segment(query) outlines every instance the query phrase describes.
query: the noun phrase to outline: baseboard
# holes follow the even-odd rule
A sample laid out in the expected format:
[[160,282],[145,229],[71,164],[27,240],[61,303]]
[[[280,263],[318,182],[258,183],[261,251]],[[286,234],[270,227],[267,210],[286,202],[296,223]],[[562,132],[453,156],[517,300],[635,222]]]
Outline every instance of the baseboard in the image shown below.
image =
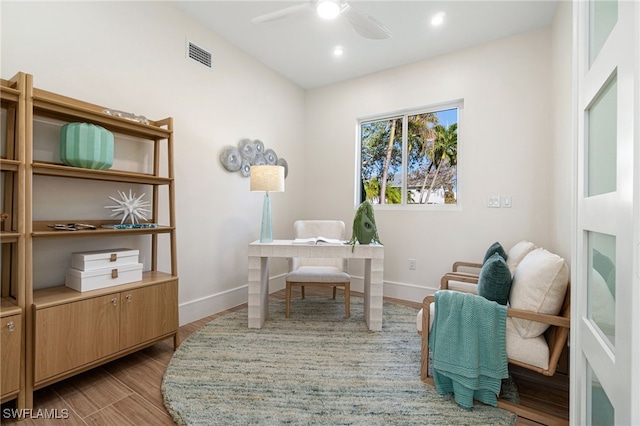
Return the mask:
[[383,287],[383,295],[386,297],[394,298],[407,301],[422,303],[424,298],[435,293],[439,288],[434,288],[418,286],[411,284],[387,281],[385,281]]
[[247,302],[247,285],[236,288],[195,300],[184,303],[179,305],[179,318],[181,326],[242,304]]
[[[179,308],[180,318],[180,326],[237,306],[242,304],[247,303],[247,285],[243,285],[238,287],[191,301],[180,304]],[[397,299],[421,303],[426,296],[434,293],[438,288],[421,287],[411,284],[388,281],[384,281],[383,292],[384,296]],[[280,274],[270,278],[269,289],[271,293],[281,290],[285,288],[285,278],[286,274]],[[361,276],[352,276],[351,291],[364,292],[364,278]]]
[[[439,288],[434,288],[419,286],[412,284],[390,281],[384,281],[383,288],[383,296],[413,302],[421,303],[426,296],[434,294]],[[360,292],[364,292],[364,278],[361,276],[356,276],[352,275],[351,290]]]

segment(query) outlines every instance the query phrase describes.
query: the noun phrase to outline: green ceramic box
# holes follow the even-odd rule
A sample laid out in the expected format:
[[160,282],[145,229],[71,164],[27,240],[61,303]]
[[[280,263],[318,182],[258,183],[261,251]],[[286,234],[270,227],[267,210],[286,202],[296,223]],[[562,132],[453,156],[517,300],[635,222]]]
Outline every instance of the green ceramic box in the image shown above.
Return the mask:
[[114,147],[114,137],[112,133],[106,129],[100,126],[88,123],[69,123],[62,126],[60,136],[60,158],[63,163],[70,166],[100,170],[105,170],[110,168],[113,163]]

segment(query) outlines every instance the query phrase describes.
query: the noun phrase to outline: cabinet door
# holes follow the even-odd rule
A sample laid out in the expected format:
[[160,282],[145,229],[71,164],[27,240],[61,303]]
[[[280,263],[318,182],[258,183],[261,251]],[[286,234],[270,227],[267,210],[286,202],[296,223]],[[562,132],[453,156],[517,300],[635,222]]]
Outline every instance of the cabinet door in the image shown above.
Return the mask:
[[119,343],[119,311],[120,297],[118,293],[37,310],[35,314],[35,368],[34,377],[36,383],[56,375],[109,355],[118,351]]
[[22,323],[20,314],[6,317],[1,318],[0,324],[1,348],[0,346],[1,361],[0,392],[2,396],[19,391],[20,377],[21,347]]
[[122,304],[121,309],[121,323],[120,350],[125,349],[177,330],[178,326],[178,281],[169,282],[121,293]]

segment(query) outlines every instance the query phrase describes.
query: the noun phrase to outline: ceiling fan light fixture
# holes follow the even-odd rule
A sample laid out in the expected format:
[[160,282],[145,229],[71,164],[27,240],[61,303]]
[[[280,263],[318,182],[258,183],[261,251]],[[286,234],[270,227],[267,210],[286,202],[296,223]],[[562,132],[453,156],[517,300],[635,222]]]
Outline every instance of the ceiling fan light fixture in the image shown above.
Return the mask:
[[318,2],[316,9],[317,12],[320,17],[327,20],[334,19],[339,15],[340,11],[340,6],[337,1],[331,0],[322,0]]

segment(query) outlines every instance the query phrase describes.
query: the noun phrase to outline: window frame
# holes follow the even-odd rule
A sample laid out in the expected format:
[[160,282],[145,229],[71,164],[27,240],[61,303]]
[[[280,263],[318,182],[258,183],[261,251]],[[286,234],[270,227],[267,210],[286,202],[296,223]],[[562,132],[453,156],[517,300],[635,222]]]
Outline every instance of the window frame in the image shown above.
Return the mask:
[[[402,118],[402,181],[401,196],[402,202],[398,204],[371,204],[377,210],[405,210],[409,211],[422,210],[445,211],[462,211],[462,174],[463,154],[461,148],[463,144],[464,99],[456,99],[456,100],[441,102],[420,107],[410,108],[379,114],[356,117],[355,169],[354,194],[354,207],[357,208],[361,203],[362,144],[362,125],[369,122]],[[458,109],[457,133],[458,137],[457,144],[456,190],[456,204],[422,204],[418,203],[412,204],[407,203],[407,169],[408,117],[415,115],[441,111],[456,108]]]

